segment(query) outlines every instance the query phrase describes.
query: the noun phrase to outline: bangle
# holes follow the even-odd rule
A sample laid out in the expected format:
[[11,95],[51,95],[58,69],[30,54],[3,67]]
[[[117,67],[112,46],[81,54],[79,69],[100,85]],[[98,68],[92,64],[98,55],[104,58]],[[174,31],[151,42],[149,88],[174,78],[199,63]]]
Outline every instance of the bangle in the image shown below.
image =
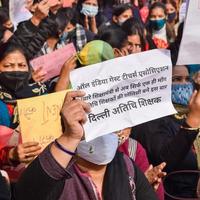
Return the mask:
[[182,129],[191,131],[195,131],[200,132],[200,128],[196,128],[186,127],[181,126]]
[[54,143],[57,148],[61,150],[67,154],[68,154],[72,156],[73,156],[77,153],[75,152],[70,151],[65,148],[59,143],[58,142],[56,138],[54,142]]

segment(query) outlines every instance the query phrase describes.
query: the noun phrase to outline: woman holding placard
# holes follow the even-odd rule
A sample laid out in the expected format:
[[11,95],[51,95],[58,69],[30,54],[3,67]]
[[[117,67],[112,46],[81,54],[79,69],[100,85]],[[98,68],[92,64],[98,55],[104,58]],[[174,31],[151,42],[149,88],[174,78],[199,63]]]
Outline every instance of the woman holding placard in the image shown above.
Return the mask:
[[[22,48],[16,45],[5,43],[0,48],[0,99],[1,103],[0,122],[1,122],[0,126],[4,126],[4,131],[2,132],[0,133],[0,137],[4,137],[9,134],[3,132],[8,131],[13,130],[10,135],[10,140],[14,134],[16,138],[9,146],[6,144],[3,145],[0,150],[0,167],[12,166],[16,166],[21,163],[28,163],[34,159],[36,155],[37,155],[41,152],[41,148],[37,142],[32,142],[23,144],[19,144],[20,139],[17,133],[20,130],[16,129],[19,124],[17,114],[16,100],[19,99],[37,96],[47,93],[47,89],[46,86],[40,83],[36,83],[28,84],[31,77],[31,70],[28,61],[24,52]],[[10,172],[11,177],[9,178],[16,180],[19,174]]]

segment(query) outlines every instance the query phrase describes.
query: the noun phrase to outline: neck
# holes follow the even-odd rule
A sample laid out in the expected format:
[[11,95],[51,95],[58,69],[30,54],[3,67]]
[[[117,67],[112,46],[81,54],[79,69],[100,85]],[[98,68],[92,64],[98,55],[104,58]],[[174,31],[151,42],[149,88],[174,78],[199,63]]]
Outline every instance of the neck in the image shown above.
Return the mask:
[[54,49],[56,44],[58,41],[58,40],[59,39],[55,38],[51,37],[53,38],[48,38],[47,41],[48,47],[51,47],[49,48]]
[[76,162],[79,167],[83,172],[87,172],[88,173],[92,176],[93,174],[95,175],[100,174],[104,175],[106,170],[107,165],[97,165],[87,161],[79,157],[77,157],[77,162]]

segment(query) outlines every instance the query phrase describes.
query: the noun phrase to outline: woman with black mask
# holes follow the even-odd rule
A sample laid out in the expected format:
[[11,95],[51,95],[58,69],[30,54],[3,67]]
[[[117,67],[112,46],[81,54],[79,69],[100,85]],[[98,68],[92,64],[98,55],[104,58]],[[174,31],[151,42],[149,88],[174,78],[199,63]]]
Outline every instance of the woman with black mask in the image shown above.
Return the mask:
[[[32,97],[41,95],[47,93],[47,89],[45,85],[40,83],[34,83],[30,84],[29,81],[31,77],[31,70],[29,66],[28,61],[24,52],[21,48],[16,45],[5,43],[0,46],[0,125],[5,127],[4,131],[0,131],[0,141],[2,136],[2,139],[6,133],[5,132],[8,128],[15,129],[19,126],[18,117],[18,113],[16,104],[16,100],[24,98]],[[19,133],[16,137],[15,142],[16,145],[11,144],[10,146],[5,145],[4,147],[0,149],[0,168],[4,168],[6,166],[17,166],[21,163],[28,163],[31,161],[40,153],[41,149],[37,142],[31,142],[19,144]],[[12,180],[16,180],[19,174],[15,174],[14,177],[12,172],[10,172],[10,176]]]

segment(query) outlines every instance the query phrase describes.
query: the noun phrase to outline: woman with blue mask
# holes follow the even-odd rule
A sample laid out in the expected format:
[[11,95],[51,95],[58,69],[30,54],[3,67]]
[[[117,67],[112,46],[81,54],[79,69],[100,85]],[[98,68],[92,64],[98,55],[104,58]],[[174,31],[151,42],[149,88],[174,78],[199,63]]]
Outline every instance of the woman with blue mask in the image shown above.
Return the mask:
[[79,15],[78,18],[78,22],[88,30],[96,34],[98,33],[98,27],[106,21],[107,21],[106,17],[102,15],[100,8],[100,4],[98,0],[79,0],[77,4],[77,11]]
[[[147,152],[148,157],[151,163],[154,164],[165,161],[167,165],[165,169],[168,175],[164,182],[164,184],[166,195],[166,200],[170,199],[169,195],[173,196],[173,199],[197,198],[196,190],[199,177],[199,173],[193,173],[187,171],[190,170],[199,170],[198,162],[196,152],[197,154],[197,148],[196,144],[198,140],[197,136],[199,132],[200,122],[200,92],[193,92],[193,87],[190,79],[188,70],[186,66],[174,66],[172,72],[172,101],[177,111],[175,115],[168,116],[139,125],[132,129],[132,137],[138,141],[143,145]],[[180,172],[184,170],[184,173]]]
[[193,91],[193,84],[191,83],[189,74],[188,70],[186,66],[176,66],[173,68],[173,72],[172,83],[173,81],[172,88],[172,101],[175,105],[176,104],[184,106],[187,106],[192,95]]
[[174,30],[176,36],[177,36],[178,30],[179,25],[180,25],[178,13],[177,3],[173,0],[166,0],[165,5],[166,6],[167,18],[168,23],[172,30]]
[[[74,91],[67,94],[61,113],[64,126],[64,133],[55,142],[48,146],[38,158],[29,165],[23,176],[16,186],[14,199],[45,200],[49,199],[54,200],[70,200],[68,199],[79,200],[83,199],[86,200],[131,200],[135,199],[150,200],[156,200],[157,198],[152,188],[148,183],[144,176],[127,156],[121,153],[117,152],[118,144],[118,136],[114,133],[99,137],[87,143],[83,140],[84,136],[84,130],[82,125],[86,122],[86,114],[90,112],[89,104],[77,99],[83,97],[86,93],[79,91]],[[26,188],[32,188],[29,190]]]
[[150,7],[148,20],[148,24],[147,28],[150,33],[151,34],[155,44],[156,44],[157,48],[167,48],[171,42],[173,42],[175,38],[175,35],[173,31],[169,26],[167,22],[167,15],[165,5],[162,3],[159,2],[155,3]]

